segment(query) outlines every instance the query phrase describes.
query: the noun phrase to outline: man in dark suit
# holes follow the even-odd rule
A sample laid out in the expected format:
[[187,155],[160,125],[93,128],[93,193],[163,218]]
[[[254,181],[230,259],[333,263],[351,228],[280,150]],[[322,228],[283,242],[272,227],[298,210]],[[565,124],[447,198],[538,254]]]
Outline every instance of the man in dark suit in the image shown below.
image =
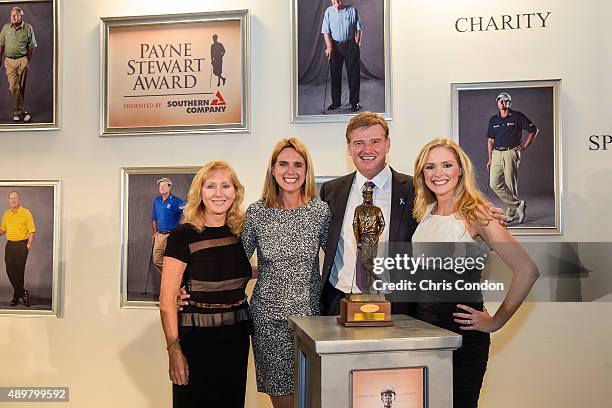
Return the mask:
[[[345,176],[323,183],[320,192],[320,197],[329,204],[333,216],[329,231],[327,247],[322,274],[321,314],[326,315],[339,315],[339,301],[347,293],[360,293],[354,281],[356,254],[356,244],[352,227],[353,214],[357,205],[361,204],[361,194],[364,184],[369,181],[374,183],[373,201],[375,205],[381,208],[387,225],[380,238],[380,243],[409,242],[417,225],[412,215],[414,196],[414,189],[411,176],[399,173],[390,168],[386,162],[386,156],[390,148],[389,130],[386,121],[379,113],[363,112],[351,118],[346,130],[347,147],[357,171]],[[409,313],[409,304],[392,303],[392,313]]]

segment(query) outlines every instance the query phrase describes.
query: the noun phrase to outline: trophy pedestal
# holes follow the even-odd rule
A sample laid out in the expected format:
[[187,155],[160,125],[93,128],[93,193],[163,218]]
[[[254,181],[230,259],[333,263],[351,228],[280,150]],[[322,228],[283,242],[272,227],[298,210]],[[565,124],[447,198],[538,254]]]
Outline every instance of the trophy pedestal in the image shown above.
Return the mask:
[[392,387],[398,397],[394,406],[413,407],[444,408],[452,407],[453,376],[452,352],[462,345],[462,336],[404,315],[393,315],[394,327],[344,327],[337,324],[335,316],[292,316],[287,319],[294,334],[294,391],[296,408],[381,407],[381,392],[383,388]]
[[384,300],[384,296],[368,295],[350,295],[348,299],[344,298],[340,300],[340,316],[337,317],[337,322],[341,325],[347,327],[369,327],[392,326],[394,324],[391,318],[391,302]]

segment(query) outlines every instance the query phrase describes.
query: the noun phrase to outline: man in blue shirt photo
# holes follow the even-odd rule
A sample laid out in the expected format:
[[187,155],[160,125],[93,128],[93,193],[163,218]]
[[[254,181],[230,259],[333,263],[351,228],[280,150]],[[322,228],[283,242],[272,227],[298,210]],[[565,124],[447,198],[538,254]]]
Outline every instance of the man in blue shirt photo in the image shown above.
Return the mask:
[[359,17],[357,10],[354,6],[345,4],[344,0],[332,0],[332,5],[327,8],[324,15],[321,32],[323,34],[326,45],[325,54],[329,61],[329,65],[331,81],[331,90],[332,104],[328,106],[328,110],[337,110],[341,105],[342,67],[345,63],[349,88],[349,100],[351,107],[351,112],[358,112],[361,108],[359,103],[360,85],[360,52],[363,24]]
[[[489,120],[487,135],[488,145],[488,157],[487,168],[489,172],[489,183],[491,188],[496,194],[507,206],[507,223],[517,222],[522,223],[525,217],[526,207],[526,201],[518,199],[518,169],[520,162],[521,152],[529,147],[536,137],[538,130],[535,124],[521,112],[510,109],[511,103],[511,94],[502,91],[497,97],[498,113],[492,116]],[[522,131],[527,131],[527,138],[523,142],[522,137]]]
[[163,263],[163,258],[165,251],[167,239],[170,231],[178,225],[182,216],[182,210],[185,204],[184,200],[171,194],[172,182],[169,178],[163,177],[157,181],[159,192],[159,196],[153,198],[151,219],[153,251],[152,252],[153,262],[157,270],[161,274]]

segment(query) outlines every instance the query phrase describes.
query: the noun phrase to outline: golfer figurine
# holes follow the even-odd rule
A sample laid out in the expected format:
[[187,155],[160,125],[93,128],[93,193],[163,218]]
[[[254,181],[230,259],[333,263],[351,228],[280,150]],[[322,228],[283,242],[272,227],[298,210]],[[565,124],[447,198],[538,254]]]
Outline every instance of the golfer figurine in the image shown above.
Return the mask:
[[340,314],[337,318],[337,322],[344,326],[393,326],[391,315],[391,304],[379,290],[374,289],[374,283],[378,278],[374,272],[374,260],[377,255],[378,243],[385,226],[384,216],[381,209],[373,204],[373,191],[374,183],[367,181],[362,192],[363,198],[362,204],[356,207],[353,220],[353,230],[357,245],[357,251],[355,278],[355,283],[360,293],[350,293],[340,300]]
[[[373,271],[374,267],[374,259],[377,255],[379,238],[384,230],[385,222],[383,214],[381,209],[373,204],[373,182],[367,181],[362,192],[363,198],[363,203],[355,208],[353,222],[353,228],[354,234],[357,244],[357,251],[356,274],[355,279],[357,287],[362,294],[368,294],[377,295],[380,293],[372,288],[376,276]],[[380,300],[384,300],[384,296],[380,294]],[[376,300],[372,298],[368,300]]]

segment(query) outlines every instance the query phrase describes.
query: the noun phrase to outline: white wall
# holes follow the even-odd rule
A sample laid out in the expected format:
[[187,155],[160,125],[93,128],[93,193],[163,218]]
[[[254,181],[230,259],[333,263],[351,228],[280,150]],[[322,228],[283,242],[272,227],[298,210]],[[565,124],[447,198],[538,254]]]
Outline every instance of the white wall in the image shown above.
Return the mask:
[[[122,1],[64,0],[61,5],[62,116],[60,132],[0,133],[1,179],[61,179],[63,183],[62,263],[65,299],[62,318],[0,317],[0,386],[70,386],[71,400],[66,407],[164,407],[171,403],[164,344],[157,311],[119,309],[120,261],[120,167],[125,166],[199,165],[216,158],[232,162],[247,188],[247,203],[258,198],[267,156],[277,138],[299,135],[310,147],[319,175],[340,175],[352,170],[345,158],[344,124],[290,125],[290,0],[179,1],[143,0]],[[391,126],[392,145],[390,163],[399,171],[410,172],[418,148],[432,137],[450,134],[450,82],[562,78],[565,235],[555,239],[570,241],[604,241],[612,227],[609,208],[612,152],[588,152],[588,135],[612,133],[612,115],[608,114],[612,93],[612,31],[608,30],[612,4],[606,0],[563,2],[550,0],[480,1],[434,1],[396,0],[392,2],[393,119]],[[250,8],[252,19],[252,134],[114,138],[99,138],[99,16],[111,16],[191,12]],[[526,304],[502,331],[495,334],[481,402],[481,407],[609,407],[612,377],[612,303],[559,304]],[[453,30],[456,17],[486,16],[551,10],[547,29],[460,34]],[[256,393],[252,365],[249,374],[248,407],[269,407],[267,398]],[[509,53],[506,43],[514,44]]]

